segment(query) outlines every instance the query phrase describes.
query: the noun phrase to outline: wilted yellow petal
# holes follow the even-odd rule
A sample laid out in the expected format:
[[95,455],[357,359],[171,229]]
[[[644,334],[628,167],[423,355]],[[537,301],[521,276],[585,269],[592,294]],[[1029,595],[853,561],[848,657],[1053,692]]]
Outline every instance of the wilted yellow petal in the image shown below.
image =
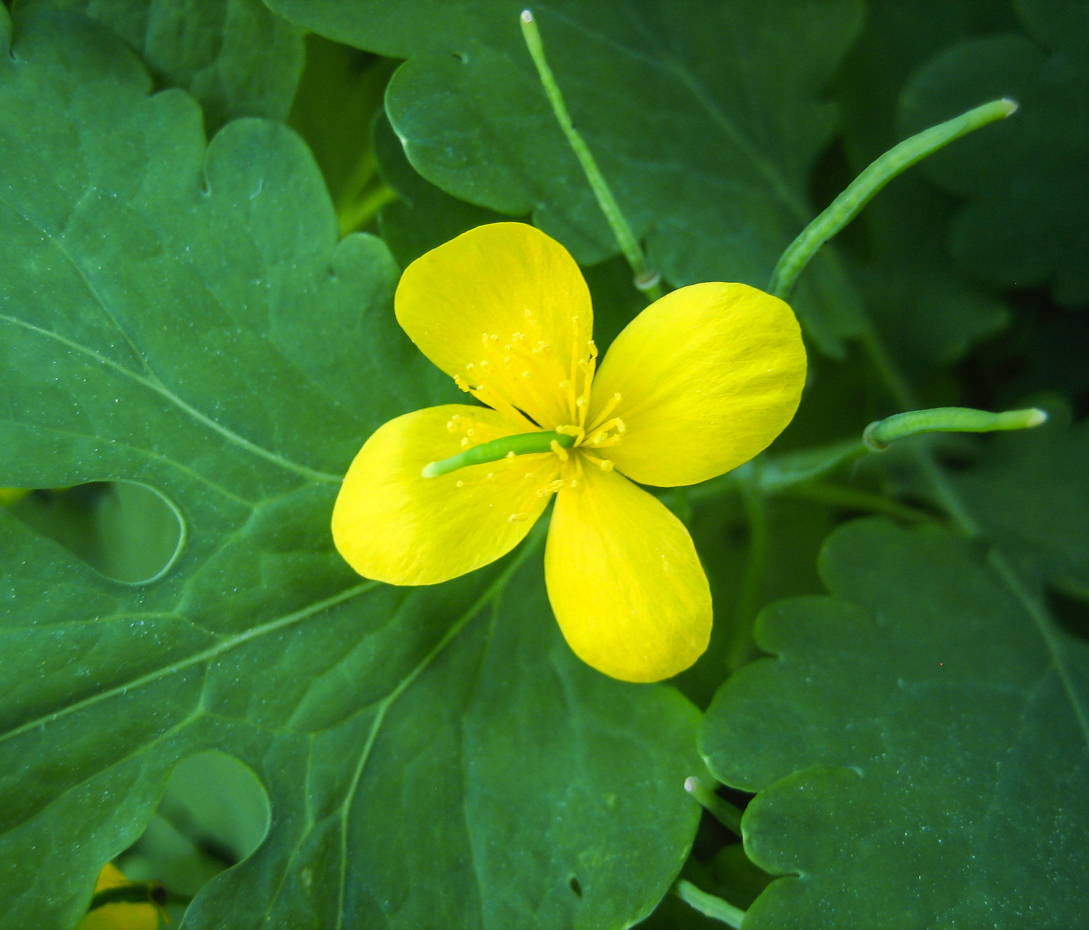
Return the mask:
[[572,422],[573,386],[582,384],[578,363],[588,358],[593,319],[589,293],[576,262],[562,246],[533,227],[523,223],[500,223],[475,228],[423,255],[405,270],[396,293],[395,306],[398,323],[426,356],[443,371],[473,387],[484,386],[479,399],[500,410],[509,405],[527,414],[546,431]]
[[504,416],[486,408],[463,405],[446,405],[417,411],[387,422],[371,436],[356,457],[345,478],[333,512],[332,527],[335,546],[353,569],[365,577],[400,585],[434,584],[453,578],[495,561],[522,540],[547,505],[548,497],[536,493],[556,477],[559,461],[552,453],[526,455],[468,467],[437,478],[423,478],[419,472],[427,464],[462,452],[462,438],[471,438],[473,445],[518,432]]
[[648,307],[625,328],[611,346],[594,381],[590,423],[617,392],[623,397],[609,416],[622,418],[625,429],[621,442],[606,452],[619,471],[639,482],[659,486],[687,485],[703,481],[736,467],[765,449],[790,421],[798,406],[806,372],[806,356],[797,321],[789,306],[777,298],[744,284],[704,283],[678,289]]
[[712,608],[708,582],[686,528],[662,503],[621,476],[589,466],[576,488],[565,487],[557,496],[546,547],[545,568],[549,600],[568,644],[585,663],[617,679],[649,683],[669,677],[690,666],[707,648],[712,622]]

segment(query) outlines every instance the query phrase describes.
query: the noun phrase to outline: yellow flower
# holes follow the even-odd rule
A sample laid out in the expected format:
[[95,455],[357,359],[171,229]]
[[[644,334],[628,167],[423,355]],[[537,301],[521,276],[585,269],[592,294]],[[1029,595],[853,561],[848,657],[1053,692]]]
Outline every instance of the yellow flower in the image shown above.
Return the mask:
[[[786,303],[744,284],[704,283],[678,289],[648,307],[619,334],[597,372],[590,295],[576,263],[561,245],[528,224],[500,223],[474,229],[424,255],[406,269],[396,292],[395,309],[399,324],[429,359],[484,405],[448,405],[420,410],[387,422],[368,439],[346,474],[332,517],[333,538],[340,553],[361,576],[399,585],[435,584],[491,563],[517,545],[556,495],[545,552],[546,585],[553,610],[570,648],[589,665],[615,678],[644,683],[670,677],[695,662],[709,643],[712,610],[708,583],[687,529],[662,503],[632,482],[667,487],[699,483],[742,464],[765,448],[793,417],[807,366],[797,321]],[[456,468],[464,459],[447,460],[471,449],[502,458]]]

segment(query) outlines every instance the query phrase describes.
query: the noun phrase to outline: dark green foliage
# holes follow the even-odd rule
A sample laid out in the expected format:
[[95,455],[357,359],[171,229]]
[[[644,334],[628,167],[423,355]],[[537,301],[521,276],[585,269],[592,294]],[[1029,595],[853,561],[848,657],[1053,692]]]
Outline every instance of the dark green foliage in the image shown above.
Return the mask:
[[948,189],[968,198],[951,228],[949,245],[962,268],[974,277],[1003,286],[1025,288],[1048,283],[1058,303],[1077,306],[1089,303],[1089,237],[1085,225],[1089,199],[1084,167],[1089,159],[1089,16],[1082,0],[1019,0],[1014,4],[1028,34],[1008,33],[958,43],[939,53],[914,76],[903,97],[904,123],[911,131],[960,111],[965,105],[1005,94],[1022,106],[1017,120],[939,155],[927,167],[928,173]]
[[784,601],[766,610],[758,634],[759,645],[776,656],[741,669],[720,692],[707,715],[701,746],[718,778],[759,794],[743,819],[747,847],[759,866],[782,875],[750,909],[745,927],[809,928],[819,912],[822,927],[897,926],[1075,927],[1089,902],[1089,892],[1081,878],[1089,864],[1084,832],[1089,816],[1089,647],[1040,619],[1037,603],[1018,594],[980,552],[944,530],[900,530],[883,522],[861,520],[832,535],[821,557],[821,572],[834,597]]
[[[559,635],[543,587],[540,528],[497,564],[438,587],[394,589],[356,577],[332,547],[328,521],[340,478],[364,439],[390,417],[463,398],[397,328],[391,304],[400,268],[471,226],[515,217],[559,237],[585,266],[602,350],[645,303],[550,112],[508,0],[20,0],[0,25],[0,487],[41,488],[0,513],[0,929],[74,930],[87,907],[97,871],[112,859],[134,879],[165,882],[170,913],[185,929],[621,930],[647,917],[652,930],[722,927],[668,891],[678,876],[746,911],[745,930],[1079,927],[1089,906],[1089,451],[1088,412],[1089,191],[1089,13],[1079,0],[688,0],[670,3],[556,0],[532,8],[574,120],[666,284],[739,279],[763,287],[782,248],[860,169],[906,135],[993,96],[1014,95],[1022,111],[961,140],[888,186],[803,277],[796,304],[814,352],[799,414],[765,456],[699,487],[658,492],[689,527],[712,586],[716,623],[710,650],[672,685],[622,685],[580,664]],[[995,410],[1022,405],[1037,396],[1052,420],[1029,433],[913,440],[858,460],[861,429],[903,406],[969,404]],[[744,843],[699,809],[682,785],[708,768],[743,814]]]
[[158,490],[181,511],[187,535],[169,574],[151,586],[119,586],[2,511],[4,627],[0,926],[72,927],[86,907],[97,870],[141,835],[173,766],[198,750],[220,749],[250,766],[268,792],[273,818],[266,841],[246,862],[209,883],[187,913],[187,927],[423,925],[528,927],[527,902],[549,923],[624,926],[649,913],[683,862],[698,812],[680,786],[697,769],[695,711],[675,691],[614,683],[583,666],[566,649],[546,606],[536,545],[496,567],[436,589],[391,589],[355,577],[332,549],[327,522],[340,475],[364,437],[383,419],[452,394],[394,327],[389,302],[397,268],[381,240],[356,234],[338,242],[333,211],[313,162],[299,138],[278,124],[246,119],[227,126],[205,153],[198,107],[179,90],[148,97],[150,82],[137,61],[105,30],[69,13],[35,11],[16,19],[12,57],[0,57],[0,120],[21,132],[2,136],[4,254],[18,257],[1,270],[4,484],[57,486],[102,479],[140,480]]

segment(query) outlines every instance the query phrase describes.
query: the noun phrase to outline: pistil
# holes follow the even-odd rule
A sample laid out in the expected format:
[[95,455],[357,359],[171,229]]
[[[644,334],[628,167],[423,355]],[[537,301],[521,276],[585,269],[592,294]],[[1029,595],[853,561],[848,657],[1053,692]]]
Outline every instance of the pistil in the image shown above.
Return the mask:
[[438,477],[468,466],[486,463],[517,455],[554,452],[562,457],[568,456],[566,450],[574,445],[575,440],[573,436],[551,431],[539,431],[503,437],[468,448],[454,456],[427,464],[420,474],[425,478]]

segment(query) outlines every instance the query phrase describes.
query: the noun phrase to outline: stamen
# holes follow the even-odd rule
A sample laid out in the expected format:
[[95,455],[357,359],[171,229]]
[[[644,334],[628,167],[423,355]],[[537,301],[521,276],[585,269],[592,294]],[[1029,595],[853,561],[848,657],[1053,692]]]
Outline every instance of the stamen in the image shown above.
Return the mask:
[[[619,418],[614,418],[609,420],[595,430],[591,435],[589,440],[589,444],[598,447],[607,442],[612,445],[619,441],[619,434],[623,434],[626,430],[623,421]],[[610,437],[606,435],[615,428],[618,435]]]
[[596,419],[593,425],[588,428],[592,431],[598,428],[599,425],[607,419],[622,399],[621,393],[615,393],[605,404]]
[[582,455],[588,460],[599,466],[602,470],[607,472],[613,470],[615,466],[611,460],[599,458],[583,451]]
[[556,428],[555,432],[560,434],[574,437],[575,440],[574,445],[579,446],[585,437],[585,432],[581,427],[573,425],[564,425]]
[[515,514],[511,514],[508,518],[508,522],[512,524],[522,523],[528,521],[531,515],[524,513],[517,513]]
[[569,455],[566,449],[561,446],[558,441],[553,440],[550,445],[552,451],[564,462],[568,461]]
[[537,491],[536,493],[538,497],[543,497],[558,492],[565,486],[565,482],[561,479],[557,479]]

